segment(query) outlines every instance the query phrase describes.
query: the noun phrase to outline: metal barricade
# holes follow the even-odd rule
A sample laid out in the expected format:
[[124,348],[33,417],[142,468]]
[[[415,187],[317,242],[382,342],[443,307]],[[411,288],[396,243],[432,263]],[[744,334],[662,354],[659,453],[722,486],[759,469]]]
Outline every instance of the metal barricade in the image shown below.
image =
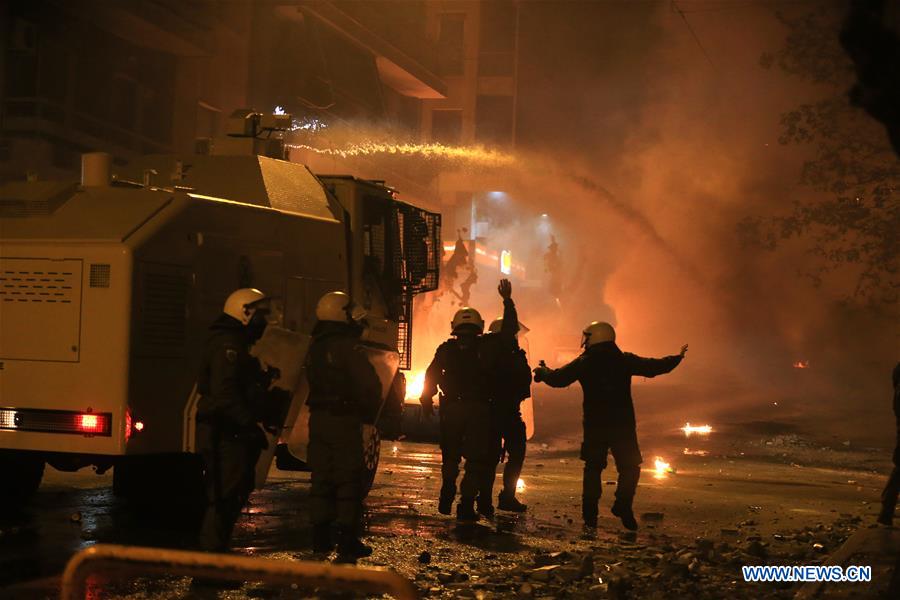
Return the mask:
[[179,575],[237,581],[257,581],[271,584],[321,587],[336,590],[382,594],[387,593],[400,600],[414,600],[418,598],[418,592],[411,582],[394,571],[382,568],[339,565],[324,562],[279,560],[222,554],[107,544],[98,544],[79,552],[70,559],[63,574],[61,596],[62,600],[84,600],[85,582],[90,574],[102,571],[107,572],[142,574]]

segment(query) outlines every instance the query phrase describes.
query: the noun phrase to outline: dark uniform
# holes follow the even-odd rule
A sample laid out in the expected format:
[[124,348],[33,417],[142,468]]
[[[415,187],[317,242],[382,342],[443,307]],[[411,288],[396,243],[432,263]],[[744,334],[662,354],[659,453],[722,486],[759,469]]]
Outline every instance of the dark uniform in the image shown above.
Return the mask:
[[878,521],[886,525],[891,525],[900,492],[900,362],[895,367],[892,374],[892,381],[894,390],[893,401],[893,410],[895,415],[897,434],[896,443],[893,455],[893,461],[894,467],[882,494],[882,507]]
[[382,399],[380,380],[365,353],[359,346],[359,328],[353,325],[332,321],[320,321],[316,326],[306,362],[310,392],[307,402],[310,408],[308,460],[311,471],[311,493],[310,510],[314,531],[314,548],[318,551],[330,551],[331,524],[338,526],[338,553],[351,554],[360,542],[363,492],[362,487],[365,468],[362,429],[364,423],[373,423]]
[[682,360],[681,356],[669,356],[661,359],[645,358],[622,352],[614,342],[603,342],[591,346],[575,360],[560,369],[550,370],[535,378],[553,387],[565,387],[576,381],[581,384],[583,391],[583,416],[584,438],[581,449],[581,459],[585,462],[583,477],[583,517],[586,524],[595,526],[602,487],[601,472],[607,465],[607,455],[611,450],[618,472],[618,481],[613,509],[615,513],[631,515],[633,499],[639,478],[642,459],[637,441],[635,417],[631,392],[631,377],[636,376],[652,377],[672,371]]
[[469,508],[492,475],[499,453],[499,441],[493,431],[491,409],[492,378],[496,365],[502,337],[514,337],[517,322],[513,301],[507,298],[504,302],[504,319],[501,334],[479,335],[459,335],[441,344],[426,372],[422,398],[430,401],[440,387],[440,443],[442,455],[442,485],[440,493],[440,510],[447,515],[457,490],[456,485],[461,459],[465,458],[465,472],[460,485],[461,505]]
[[[512,340],[500,339],[501,348],[492,387],[492,421],[495,436],[502,444],[502,451],[498,453],[497,461],[504,452],[507,461],[503,471],[503,488],[500,493],[501,507],[505,503],[507,507],[515,504],[515,495],[517,483],[523,467],[526,449],[526,426],[520,411],[521,402],[531,395],[531,371],[524,351],[513,336]],[[492,467],[486,486],[481,495],[491,498],[496,460]]]
[[204,351],[198,385],[200,396],[197,415],[197,446],[205,465],[204,483],[208,503],[200,533],[199,546],[206,551],[224,551],[228,549],[233,528],[254,487],[255,467],[261,451],[268,444],[265,435],[257,423],[257,414],[266,400],[269,375],[262,370],[258,361],[248,353],[253,340],[248,329],[236,319],[223,314],[213,323]]

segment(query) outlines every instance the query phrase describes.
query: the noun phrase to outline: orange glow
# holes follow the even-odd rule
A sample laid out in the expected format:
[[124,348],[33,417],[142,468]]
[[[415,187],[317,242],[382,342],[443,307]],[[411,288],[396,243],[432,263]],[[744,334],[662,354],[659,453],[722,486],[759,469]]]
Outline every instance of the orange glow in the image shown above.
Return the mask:
[[654,463],[654,478],[658,479],[662,479],[666,477],[670,473],[674,473],[674,469],[672,468],[670,464],[660,457],[656,457]]
[[809,368],[809,361],[807,360],[800,360],[802,361],[797,361],[792,364],[793,368],[798,369],[805,369]]
[[712,432],[712,428],[710,425],[694,426],[692,426],[688,421],[685,426],[681,428],[687,438],[694,434],[703,435],[707,435]]
[[688,448],[684,448],[683,454],[689,456],[708,456],[709,452],[706,450],[692,450]]
[[418,371],[416,372],[410,372],[407,380],[405,400],[418,400],[423,392],[424,388],[425,371]]

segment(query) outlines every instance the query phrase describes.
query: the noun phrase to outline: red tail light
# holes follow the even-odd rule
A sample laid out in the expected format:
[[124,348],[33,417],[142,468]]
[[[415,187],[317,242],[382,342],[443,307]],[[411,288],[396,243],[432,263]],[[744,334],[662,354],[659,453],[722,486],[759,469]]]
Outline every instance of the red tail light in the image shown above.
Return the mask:
[[88,413],[84,414],[76,415],[76,425],[78,430],[84,433],[94,433],[98,434],[103,433],[107,430],[108,421],[107,423],[108,416],[101,414],[93,414]]

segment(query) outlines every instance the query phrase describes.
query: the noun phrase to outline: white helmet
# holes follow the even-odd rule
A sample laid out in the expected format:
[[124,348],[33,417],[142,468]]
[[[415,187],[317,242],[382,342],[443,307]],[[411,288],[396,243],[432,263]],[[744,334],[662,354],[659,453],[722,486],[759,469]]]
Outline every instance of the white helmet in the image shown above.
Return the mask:
[[453,334],[457,333],[460,328],[470,327],[476,329],[479,334],[483,333],[484,327],[484,321],[479,313],[476,309],[469,307],[463,307],[456,312],[451,322],[451,330]]
[[[492,321],[488,329],[490,333],[498,333],[501,331],[503,319],[502,317],[498,317]],[[531,330],[522,323],[518,321],[518,329],[516,335],[525,335]]]
[[595,321],[586,326],[583,331],[582,346],[588,348],[593,345],[605,342],[614,342],[616,338],[615,329],[608,323]]
[[267,296],[259,290],[254,288],[243,288],[235,291],[229,295],[224,304],[223,312],[239,321],[244,325],[248,324],[256,311],[262,303],[268,300]]
[[367,316],[366,310],[353,302],[349,295],[341,291],[333,291],[325,294],[319,300],[316,309],[316,316],[319,321],[331,321],[347,323],[360,321]]

